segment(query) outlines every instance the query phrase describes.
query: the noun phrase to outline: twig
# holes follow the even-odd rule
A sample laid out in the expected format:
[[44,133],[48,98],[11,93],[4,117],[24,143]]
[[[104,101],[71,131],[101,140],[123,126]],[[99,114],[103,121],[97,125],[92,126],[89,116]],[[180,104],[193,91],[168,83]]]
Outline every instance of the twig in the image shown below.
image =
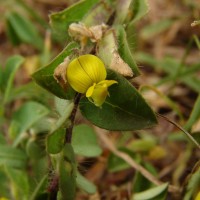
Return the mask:
[[[125,161],[132,167],[141,173],[143,176],[156,185],[160,185],[163,183],[155,177],[148,171],[143,167],[137,163],[128,155],[127,154],[120,151],[116,148],[107,136],[106,133],[102,133],[102,130],[97,127],[95,127],[96,132],[98,136],[100,139],[112,153],[121,158]],[[175,186],[171,185],[169,185],[168,190],[173,193],[180,193],[180,189]]]
[[81,94],[79,93],[77,93],[74,99],[74,107],[70,116],[69,119],[71,123],[69,127],[67,128],[66,129],[65,140],[65,144],[67,143],[71,143],[72,136],[72,132],[74,124],[74,122],[77,110],[81,96]]

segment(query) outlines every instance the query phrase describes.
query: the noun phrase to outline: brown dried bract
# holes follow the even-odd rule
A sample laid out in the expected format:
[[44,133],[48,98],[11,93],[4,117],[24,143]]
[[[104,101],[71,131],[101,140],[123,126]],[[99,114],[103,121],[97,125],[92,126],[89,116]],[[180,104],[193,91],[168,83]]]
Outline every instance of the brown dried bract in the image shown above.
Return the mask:
[[60,84],[62,88],[66,88],[67,87],[66,72],[67,67],[70,61],[68,57],[66,57],[62,63],[58,65],[58,66],[54,71],[54,77],[56,81]]
[[92,42],[96,42],[100,40],[102,38],[103,34],[107,28],[108,27],[104,24],[88,27],[87,27],[82,23],[72,23],[69,27],[68,31],[71,36],[80,41],[84,41],[86,39],[84,38],[89,38]]
[[123,59],[122,59],[117,51],[113,51],[113,56],[111,61],[110,68],[111,69],[126,77],[133,77],[133,75],[134,75],[132,70],[126,62],[125,63]]

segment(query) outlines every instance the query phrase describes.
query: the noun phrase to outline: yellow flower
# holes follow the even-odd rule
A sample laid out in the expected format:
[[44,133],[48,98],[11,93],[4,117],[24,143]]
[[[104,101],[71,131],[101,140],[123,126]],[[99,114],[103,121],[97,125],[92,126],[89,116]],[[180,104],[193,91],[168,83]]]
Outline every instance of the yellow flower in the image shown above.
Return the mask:
[[68,83],[69,83],[74,90],[80,93],[85,94],[87,98],[97,106],[101,106],[104,102],[106,98],[109,94],[108,91],[108,87],[118,82],[114,80],[105,80],[107,75],[105,67],[103,62],[97,57],[93,55],[87,54],[88,55],[83,55],[76,58],[69,63],[66,74]]

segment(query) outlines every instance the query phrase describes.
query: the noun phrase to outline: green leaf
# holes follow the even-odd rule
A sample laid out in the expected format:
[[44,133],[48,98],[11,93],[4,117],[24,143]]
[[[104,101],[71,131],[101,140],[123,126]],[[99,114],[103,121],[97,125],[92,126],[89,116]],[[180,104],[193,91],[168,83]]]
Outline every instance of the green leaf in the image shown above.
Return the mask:
[[45,151],[45,150],[40,147],[35,140],[36,139],[31,139],[33,138],[29,139],[26,145],[26,149],[27,155],[31,158],[36,160],[39,159],[44,156],[46,152]]
[[114,30],[110,31],[107,31],[104,36],[98,43],[98,49],[97,47],[98,52],[97,52],[99,57],[101,58],[106,66],[110,67],[113,57],[113,52],[117,50],[117,40]]
[[188,130],[190,130],[195,122],[200,118],[200,93],[198,97],[196,100],[191,113],[189,118],[187,122],[188,123],[186,123],[184,128]]
[[87,125],[82,124],[74,127],[72,137],[72,145],[74,149],[74,152],[77,154],[89,157],[93,157],[98,156],[102,153],[102,150],[98,144],[96,134],[92,128]]
[[62,41],[69,39],[68,31],[67,31],[70,24],[74,22],[78,22],[81,21],[84,16],[88,14],[88,11],[99,1],[97,0],[82,0],[75,4],[60,12],[54,13],[50,15],[50,23],[52,27],[53,31],[56,35],[59,40]]
[[8,37],[12,44],[16,46],[20,44],[21,42],[20,38],[19,38],[14,29],[14,28],[11,23],[10,20],[6,20],[6,33]]
[[200,167],[198,167],[198,169],[192,174],[190,176],[188,180],[188,181],[185,193],[184,198],[183,200],[187,200],[194,199],[194,196],[198,193],[200,186]]
[[0,166],[2,165],[12,167],[21,168],[25,167],[27,158],[26,154],[22,151],[18,149],[10,147],[11,146],[4,145],[0,145]]
[[79,173],[77,173],[77,179],[76,177],[77,186],[81,189],[90,194],[94,194],[96,191],[96,186],[91,182]]
[[115,3],[116,2],[107,0],[103,2],[100,1],[96,1],[97,4],[91,8],[87,14],[87,15],[84,16],[81,22],[85,24],[87,26],[93,26],[101,24],[106,24],[113,13],[114,12],[115,4]]
[[74,42],[70,43],[65,47],[65,48],[51,63],[35,72],[32,76],[32,77],[36,82],[38,84],[42,87],[44,88],[55,95],[60,98],[69,99],[73,98],[75,92],[69,87],[67,91],[64,90],[57,82],[54,77],[54,71],[59,64],[63,62],[66,57],[72,54],[74,49],[77,48],[78,48],[78,44]]
[[150,189],[139,193],[135,193],[132,197],[132,200],[166,200],[166,197],[168,185],[167,183],[161,185]]
[[47,137],[47,152],[50,154],[55,154],[59,153],[62,149],[64,145],[65,130],[64,128],[60,128],[56,130],[51,134]]
[[83,115],[84,116],[95,125],[105,129],[112,130],[137,130],[147,128],[152,126],[156,124],[157,122],[156,118],[152,110],[139,93],[127,80],[118,74],[110,70],[109,69],[107,77],[108,80],[115,80],[119,83],[114,85],[109,88],[110,97],[108,97],[102,106],[102,108],[96,107],[93,103],[89,102],[87,98],[83,98],[80,102],[80,109]]
[[15,12],[11,12],[6,15],[6,19],[8,24],[8,31],[9,31],[8,35],[11,39],[11,41],[15,44],[19,44],[20,42],[24,42],[30,44],[34,46],[38,49],[41,50],[43,47],[43,43],[42,39],[37,31],[37,29],[33,26],[32,22],[29,21],[28,18],[25,17]]
[[119,26],[117,27],[118,43],[119,43],[118,48],[119,53],[122,58],[131,68],[134,74],[134,76],[139,76],[140,74],[139,70],[136,63],[130,50],[129,45],[127,41],[127,38],[126,33],[123,26]]
[[33,9],[32,5],[28,3],[23,1],[24,0],[17,0],[17,3],[19,6],[20,7],[25,11],[27,12],[27,14],[32,18],[30,19],[34,19],[34,21],[38,22],[43,28],[47,28],[49,27],[48,24],[47,20],[45,20],[43,16],[40,15],[43,13],[39,12],[38,11],[37,9]]
[[[163,69],[163,70],[169,74],[170,75],[166,78],[168,82],[169,81],[174,81],[175,84],[177,81],[181,81],[182,82],[191,88],[199,93],[200,91],[199,84],[200,86],[200,81],[197,75],[197,74],[199,70],[200,69],[199,64],[192,65],[190,66],[180,63],[180,60],[169,57],[165,57],[162,61],[158,62],[156,67]],[[165,83],[166,81],[165,82],[162,78],[161,83]],[[172,67],[169,67],[170,66]]]
[[74,103],[72,102],[67,106],[66,106],[62,114],[62,115],[52,128],[51,133],[48,137],[47,140],[47,149],[48,153],[52,154],[56,154],[60,152],[63,148],[64,144],[65,131],[64,127],[68,126],[70,124],[67,122],[70,115],[74,106]]
[[26,84],[21,85],[17,87],[13,88],[12,89],[9,96],[8,102],[10,102],[19,99],[30,99],[30,100],[34,99],[36,101],[40,102],[45,105],[46,104],[48,104],[49,100],[52,96],[50,93],[38,85],[34,82],[33,81]]
[[129,143],[129,148],[135,152],[147,152],[151,150],[156,144],[156,141],[151,139],[136,139],[138,140],[133,140],[133,141]]
[[[42,179],[40,181],[35,189],[29,199],[31,200],[35,200],[39,198],[43,189],[46,188],[47,182],[47,180],[48,176],[46,175],[44,175]],[[43,199],[45,199],[44,197]]]
[[[137,69],[132,58],[128,53],[128,46],[124,46],[123,41],[121,41],[126,39],[124,37],[120,37],[120,43],[118,46],[117,40],[119,40],[116,36],[117,33],[116,33],[115,29],[110,29],[112,30],[109,30],[105,33],[103,38],[98,42],[98,46],[97,48],[98,52],[97,52],[99,57],[103,60],[104,63],[108,68],[116,71],[124,76],[129,77],[133,77],[135,72],[135,75],[138,74]],[[122,56],[127,60],[122,60],[124,59],[120,56]],[[128,54],[127,56],[123,53],[127,53]],[[120,28],[116,28],[117,30]],[[127,65],[130,64],[131,66]],[[121,53],[122,55],[119,54]]]
[[130,5],[130,10],[132,10],[132,14],[131,12],[132,16],[133,14],[131,22],[130,23],[132,24],[139,20],[140,19],[145,15],[146,15],[149,9],[149,6],[147,0],[133,0],[131,6]]
[[60,116],[64,115],[65,112],[62,111],[66,110],[66,108],[68,108],[72,102],[70,101],[72,100],[61,99],[57,97],[53,98],[55,99],[55,106],[56,110],[59,114]]
[[29,195],[30,188],[27,174],[23,171],[18,169],[14,169],[9,167],[5,167],[5,171],[7,175],[11,182],[11,184],[15,190],[15,194],[14,192],[15,197],[13,198],[18,199],[28,199]]
[[[141,192],[148,189],[153,186],[155,185],[151,182],[138,171],[137,171],[134,177],[133,184],[133,192],[136,193]],[[156,170],[153,165],[147,162],[142,161],[142,163],[141,163],[143,167],[153,175],[156,177],[158,175]]]
[[[50,174],[48,173],[49,171],[48,172],[49,166],[49,156],[46,156],[39,159],[35,160],[30,159],[29,161],[35,164],[33,164],[31,169],[32,174],[33,175],[29,178],[34,177],[34,181],[31,181],[31,186],[32,190],[31,190],[32,192],[37,188],[39,183],[43,178],[46,174],[50,178],[52,177],[54,173]],[[41,191],[46,191],[47,187],[47,185],[43,185],[43,190],[41,187]],[[49,179],[48,181],[50,181]]]
[[24,58],[20,56],[16,55],[17,56],[13,56],[8,59],[6,63],[5,69],[3,75],[3,79],[2,83],[5,89],[4,99],[4,103],[7,103],[8,100],[11,92],[13,82],[15,74],[16,74],[16,72],[23,62],[24,60]]
[[59,186],[61,193],[63,199],[68,200],[74,200],[75,196],[76,188],[76,173],[77,169],[76,165],[74,152],[72,147],[71,144],[66,144],[63,150],[59,164]]
[[7,179],[6,175],[3,171],[1,167],[0,170],[0,193],[2,197],[5,196],[3,197],[8,197],[9,191],[8,190],[7,183]]
[[[109,155],[108,161],[107,165],[108,163],[108,170],[111,172],[116,172],[131,168],[131,166],[125,161],[121,158],[112,153],[112,154]],[[136,162],[140,162],[140,156],[135,154],[135,153],[126,148],[120,148],[119,150],[122,152],[126,153],[128,155],[133,158]]]
[[114,23],[114,24],[118,25],[116,24],[123,24],[125,19],[126,19],[127,16],[130,12],[129,8],[131,4],[132,0],[125,0],[121,1],[117,1],[116,6],[116,11]]
[[24,104],[14,113],[11,125],[9,131],[10,136],[15,140],[13,145],[15,146],[23,139],[23,135],[22,134],[26,131],[35,123],[41,119],[50,112],[49,111],[45,106],[44,106],[39,103],[30,101]]
[[141,53],[141,52],[137,54],[136,58],[138,62],[141,62],[149,64],[153,67],[157,69],[161,69],[170,75],[166,76],[168,77],[162,79],[157,85],[160,85],[167,82],[168,81],[175,81],[173,82],[181,81],[195,91],[199,93],[200,91],[199,84],[200,86],[200,81],[198,77],[196,72],[199,71],[199,64],[191,65],[190,67],[186,66],[181,66],[181,70],[179,71],[178,75],[176,74],[178,69],[180,66],[180,60],[177,60],[173,58],[167,57],[163,59],[159,62],[150,55],[145,53]]
[[3,134],[3,133],[0,132],[0,144],[6,144],[6,139]]

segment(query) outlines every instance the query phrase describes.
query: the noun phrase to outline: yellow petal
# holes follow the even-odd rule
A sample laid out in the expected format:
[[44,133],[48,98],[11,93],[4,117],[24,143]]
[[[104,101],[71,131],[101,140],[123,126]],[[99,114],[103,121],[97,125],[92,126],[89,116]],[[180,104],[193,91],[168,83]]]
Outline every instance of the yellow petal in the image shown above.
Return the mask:
[[66,71],[67,71],[66,76],[67,74],[67,80],[68,82],[74,90],[80,93],[85,93],[89,87],[93,84],[93,82],[88,75],[89,74],[86,74],[84,70],[80,64],[80,63],[77,58],[73,60],[69,63],[69,64]]
[[97,57],[93,55],[87,54],[88,55],[83,55],[78,57],[71,61],[67,68],[67,79],[69,83],[72,87],[75,90],[80,93],[85,93],[88,89],[90,87],[95,83],[97,83],[103,80],[105,80],[106,76],[106,70],[104,65],[102,61]]
[[109,95],[108,91],[108,87],[112,85],[113,84],[117,83],[117,81],[111,80],[104,80],[102,81],[97,84],[95,84],[89,88],[86,94],[86,98],[87,96],[89,100],[95,104],[95,105],[100,107],[105,101],[106,97]]
[[96,85],[96,83],[95,83],[90,87],[89,88],[86,93],[86,97],[91,97],[93,93],[94,89]]
[[117,81],[113,80],[105,80],[101,81],[97,84],[100,85],[106,85],[108,87],[116,83],[119,83]]
[[105,80],[106,76],[106,70],[103,62],[97,57],[93,55],[89,54],[81,56],[78,59],[81,64],[82,67],[86,73],[87,73],[94,83],[97,83],[103,80]]
[[95,104],[95,105],[100,107],[104,102],[108,94],[108,92],[107,87],[101,86],[97,86],[96,88],[95,86],[93,93],[89,99]]

